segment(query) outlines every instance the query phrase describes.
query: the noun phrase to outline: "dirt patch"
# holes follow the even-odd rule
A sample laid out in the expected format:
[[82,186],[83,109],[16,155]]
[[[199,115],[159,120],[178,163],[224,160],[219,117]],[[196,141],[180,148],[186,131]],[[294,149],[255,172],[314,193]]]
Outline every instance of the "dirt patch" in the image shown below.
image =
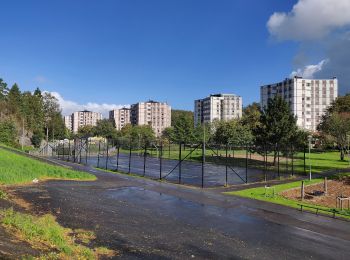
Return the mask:
[[[305,197],[304,201],[313,204],[321,206],[325,206],[331,208],[336,208],[337,197],[342,195],[344,197],[350,197],[350,185],[345,181],[328,180],[327,183],[328,189],[326,194],[324,194],[324,182],[320,183],[306,186],[305,189]],[[281,195],[287,198],[295,200],[301,200],[301,188],[295,188],[282,192]],[[348,205],[346,201],[345,207],[346,209]]]

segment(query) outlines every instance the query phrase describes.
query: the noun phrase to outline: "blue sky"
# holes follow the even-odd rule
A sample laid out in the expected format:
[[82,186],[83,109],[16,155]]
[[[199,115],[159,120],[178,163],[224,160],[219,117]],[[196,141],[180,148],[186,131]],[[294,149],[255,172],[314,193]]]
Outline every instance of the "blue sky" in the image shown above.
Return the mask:
[[44,90],[57,92],[65,99],[80,104],[91,102],[98,104],[128,104],[150,99],[169,102],[173,108],[192,110],[194,99],[200,98],[212,93],[234,93],[242,96],[245,105],[259,100],[259,88],[261,84],[275,82],[289,76],[292,71],[297,69],[295,60],[306,50],[308,58],[300,65],[316,64],[326,57],[312,43],[301,45],[300,40],[288,39],[278,39],[267,29],[267,23],[271,15],[276,12],[290,12],[298,1],[282,0],[166,0],[82,1],[23,1],[2,1],[0,21],[0,77],[10,84],[17,82],[22,89],[32,90],[37,86]]

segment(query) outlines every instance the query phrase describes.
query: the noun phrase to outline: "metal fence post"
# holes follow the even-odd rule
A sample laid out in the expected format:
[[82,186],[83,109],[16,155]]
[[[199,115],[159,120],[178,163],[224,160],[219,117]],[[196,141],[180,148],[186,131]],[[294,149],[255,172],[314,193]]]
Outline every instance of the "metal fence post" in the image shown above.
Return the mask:
[[279,148],[279,144],[277,147],[278,164],[278,177],[280,177],[280,157]]
[[160,170],[159,168],[160,172],[159,178],[161,181],[162,177],[162,160],[163,146],[162,142],[161,141],[160,146],[159,156]]
[[130,139],[129,148],[129,158],[128,171],[129,175],[131,171],[131,154],[132,150],[131,145],[131,141]]
[[229,185],[228,184],[228,144],[226,144],[226,153],[225,168],[225,186]]
[[306,147],[304,144],[304,173],[306,176]]
[[201,187],[204,188],[204,176],[205,160],[205,152],[206,154],[205,145],[205,140],[203,140],[202,147],[202,170],[201,183]]
[[170,159],[171,148],[171,144],[169,140],[169,146],[168,155],[168,159]]
[[88,157],[89,145],[89,138],[87,138],[85,142],[85,154],[86,152],[85,157],[85,165],[89,164],[86,162],[88,162],[87,157]]
[[120,146],[118,143],[117,154],[117,166],[116,171],[118,171],[119,167],[119,158],[120,150]]
[[246,167],[245,171],[246,183],[248,183],[248,145],[246,145],[246,163],[245,167],[246,165],[245,169]]
[[292,144],[291,149],[291,154],[292,152],[291,157],[291,166],[292,170],[291,168],[292,174],[293,177],[294,175],[294,148]]
[[79,154],[80,159],[79,160],[79,164],[81,164],[81,160],[82,156],[81,151],[82,153],[82,141],[80,138],[80,148],[79,146],[80,150],[79,148],[80,152],[80,156]]
[[288,148],[286,148],[286,172],[288,175],[288,167],[289,159],[288,161],[289,157],[288,159],[289,153],[288,152]]
[[66,159],[65,158],[65,143],[63,139],[63,153],[62,160]]
[[144,159],[143,172],[143,176],[145,176],[146,172],[146,164],[147,150],[147,144],[145,144],[144,155]]
[[267,181],[267,152],[266,145],[264,145],[264,179],[266,183]]
[[233,146],[232,153],[233,153],[232,166],[233,168],[235,165],[234,161],[235,157],[235,146]]
[[105,168],[107,171],[108,167],[109,153],[109,141],[107,137],[106,142],[106,161]]
[[67,161],[70,161],[71,152],[70,139],[68,145],[69,146],[68,151],[68,156]]
[[101,141],[99,141],[98,149],[97,164],[97,168],[99,168],[100,160],[100,147]]
[[179,144],[179,166],[178,164],[179,168],[179,182],[181,185],[181,166],[182,162],[181,149],[181,141]]

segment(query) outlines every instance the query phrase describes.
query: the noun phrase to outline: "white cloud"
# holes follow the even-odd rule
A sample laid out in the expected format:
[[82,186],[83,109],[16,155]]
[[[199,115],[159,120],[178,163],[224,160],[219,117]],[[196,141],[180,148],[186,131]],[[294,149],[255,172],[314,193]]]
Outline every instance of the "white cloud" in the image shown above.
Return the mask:
[[332,30],[341,28],[350,24],[350,0],[299,0],[293,7],[291,11],[287,13],[283,12],[276,12],[271,15],[267,23],[267,27],[271,35],[280,40],[313,40],[320,39],[329,34]]
[[325,59],[314,65],[307,65],[302,68],[300,68],[290,74],[290,77],[299,76],[305,78],[313,78],[316,73],[321,71],[323,68],[326,63],[327,65],[328,60],[326,59]]
[[64,99],[58,92],[49,92],[55,97],[56,97],[59,103],[62,110],[62,114],[65,115],[69,115],[75,111],[88,110],[102,113],[104,118],[108,117],[108,112],[111,110],[120,108],[125,107],[130,107],[130,105],[111,104],[107,104],[105,103],[101,104],[90,102],[89,102],[85,104],[80,104],[74,101]]

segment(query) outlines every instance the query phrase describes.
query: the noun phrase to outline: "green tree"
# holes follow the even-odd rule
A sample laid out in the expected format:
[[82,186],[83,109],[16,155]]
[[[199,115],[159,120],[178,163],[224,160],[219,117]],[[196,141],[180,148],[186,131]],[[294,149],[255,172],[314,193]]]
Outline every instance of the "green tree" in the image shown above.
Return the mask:
[[114,139],[117,137],[118,133],[114,125],[113,121],[107,119],[103,119],[98,121],[96,126],[94,127],[94,131],[96,136],[104,137],[110,139]]
[[318,130],[324,134],[329,136],[338,146],[340,153],[340,159],[344,160],[345,155],[345,151],[348,144],[348,140],[350,133],[350,95],[345,97],[341,97],[335,101],[331,107],[329,107],[325,115],[322,117],[321,122],[318,127]]
[[292,113],[287,103],[278,95],[272,99],[268,100],[268,106],[261,109],[261,114],[258,126],[253,130],[253,132],[257,149],[261,151],[273,151],[274,155],[274,164],[276,160],[277,152],[283,147],[288,147],[290,142],[293,142],[292,138],[295,134],[297,130],[296,119]]
[[173,126],[177,124],[177,122],[181,121],[184,117],[191,122],[192,122],[192,125],[194,125],[194,116],[192,111],[181,110],[177,110],[175,109],[171,111],[171,126]]
[[95,135],[95,131],[94,126],[88,125],[84,125],[86,126],[79,127],[78,132],[76,135],[77,137],[82,138],[86,138],[93,137]]
[[251,130],[256,129],[260,122],[261,111],[260,104],[254,102],[243,109],[242,121],[243,125],[244,125],[248,126]]
[[6,100],[7,96],[9,89],[8,91],[7,83],[2,80],[4,79],[0,78],[0,101],[2,101]]
[[0,142],[9,146],[16,146],[17,142],[17,133],[16,126],[14,121],[10,119],[5,119],[5,120],[0,122]]
[[177,119],[171,130],[169,129],[167,130],[166,135],[169,136],[170,140],[177,143],[181,142],[185,143],[189,143],[193,142],[194,138],[194,131],[193,118],[189,117],[188,115],[182,114],[177,118]]
[[221,121],[217,122],[215,126],[215,130],[214,139],[216,143],[225,144],[242,145],[246,145],[251,143],[253,138],[252,133],[248,125],[244,125],[243,126],[242,121],[235,119],[234,120],[226,121]]
[[15,115],[19,116],[20,111],[21,107],[21,93],[17,84],[14,84],[9,91],[7,97],[9,109],[10,113]]

